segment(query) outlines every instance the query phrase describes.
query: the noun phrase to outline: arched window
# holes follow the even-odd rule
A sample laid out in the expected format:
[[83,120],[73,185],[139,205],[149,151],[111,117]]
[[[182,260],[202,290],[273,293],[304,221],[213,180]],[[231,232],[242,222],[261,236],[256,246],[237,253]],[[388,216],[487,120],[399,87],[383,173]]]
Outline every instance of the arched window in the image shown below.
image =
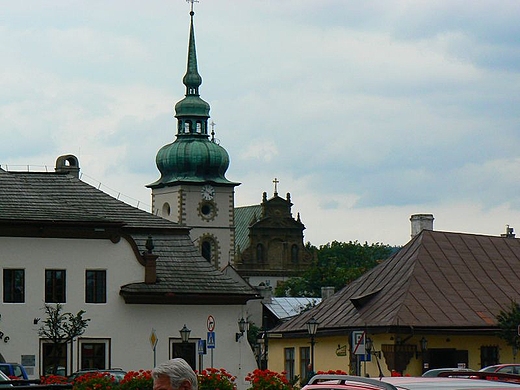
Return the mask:
[[256,251],[256,258],[258,263],[264,263],[265,259],[264,246],[261,244],[257,244]]
[[200,121],[199,120],[196,124],[196,132],[199,134],[203,133],[202,132],[202,125]]
[[212,248],[212,244],[210,241],[206,240],[207,241],[203,241],[201,247],[201,251],[202,257],[204,257],[207,261],[211,263]]
[[292,263],[298,263],[299,248],[298,247],[296,244],[293,244],[291,248],[291,259]]

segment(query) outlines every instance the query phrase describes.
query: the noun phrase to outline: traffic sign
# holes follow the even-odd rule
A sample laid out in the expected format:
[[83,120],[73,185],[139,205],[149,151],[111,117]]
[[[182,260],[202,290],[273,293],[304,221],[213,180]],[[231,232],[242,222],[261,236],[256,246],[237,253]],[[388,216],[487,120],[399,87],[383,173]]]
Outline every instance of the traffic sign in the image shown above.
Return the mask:
[[201,355],[205,354],[207,353],[206,344],[206,340],[204,340],[200,339],[199,341],[198,339],[198,354]]
[[153,328],[149,338],[152,349],[155,350],[158,340],[158,338],[155,332],[155,328],[154,330]]
[[209,315],[207,319],[207,328],[209,332],[213,332],[215,329],[215,320],[213,316],[211,315]]
[[363,331],[353,331],[352,334],[352,339],[353,353],[357,355],[365,355],[366,351],[365,350],[365,332]]
[[209,331],[211,332],[207,332],[207,348],[212,349],[216,348],[215,347],[215,332]]

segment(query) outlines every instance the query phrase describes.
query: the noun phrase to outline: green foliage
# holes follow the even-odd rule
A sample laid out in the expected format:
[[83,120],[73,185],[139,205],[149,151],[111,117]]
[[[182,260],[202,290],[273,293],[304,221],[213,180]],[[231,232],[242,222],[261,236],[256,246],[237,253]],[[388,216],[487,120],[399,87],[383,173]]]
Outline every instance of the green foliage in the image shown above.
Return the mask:
[[65,347],[66,343],[83,334],[87,327],[90,320],[83,318],[85,311],[81,310],[76,314],[62,312],[63,307],[59,302],[55,306],[46,304],[44,308],[46,317],[38,331],[39,336],[49,341],[54,344],[53,353],[52,357],[54,362],[52,373],[57,374],[59,356],[61,349]]
[[518,348],[520,347],[520,336],[518,336],[518,326],[520,326],[520,305],[514,301],[512,301],[509,311],[500,311],[496,318],[498,327],[499,327],[498,336],[499,337],[506,341],[507,344],[513,347]]
[[334,241],[318,248],[308,245],[309,249],[314,250],[316,254],[315,260],[309,269],[300,277],[291,278],[275,288],[275,296],[314,297],[321,297],[321,288],[332,286],[337,291],[341,289],[351,282],[389,257],[398,248],[393,248],[388,245],[377,243],[369,245],[367,242],[361,244],[357,241],[345,243]]

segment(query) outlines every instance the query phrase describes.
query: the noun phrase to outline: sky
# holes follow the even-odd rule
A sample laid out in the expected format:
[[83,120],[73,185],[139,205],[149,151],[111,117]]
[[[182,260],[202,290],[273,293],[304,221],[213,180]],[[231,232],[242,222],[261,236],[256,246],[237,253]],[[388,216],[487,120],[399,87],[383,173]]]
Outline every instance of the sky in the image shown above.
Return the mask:
[[[420,213],[434,214],[434,230],[499,235],[509,226],[520,228],[520,1],[428,0],[417,1],[373,0],[201,0],[194,4],[198,68],[203,80],[200,96],[210,104],[217,139],[231,156],[226,178],[239,183],[235,195],[236,207],[261,203],[263,191],[273,197],[275,177],[280,197],[290,192],[295,218],[298,212],[305,227],[305,240],[317,246],[336,240],[403,245],[410,241],[410,215]],[[79,158],[83,180],[128,203],[150,211],[151,191],[145,186],[160,178],[154,160],[158,150],[175,139],[174,106],[184,95],[190,4],[183,0],[30,0],[18,1],[0,0],[0,165],[7,170],[53,170],[57,156],[72,153]]]

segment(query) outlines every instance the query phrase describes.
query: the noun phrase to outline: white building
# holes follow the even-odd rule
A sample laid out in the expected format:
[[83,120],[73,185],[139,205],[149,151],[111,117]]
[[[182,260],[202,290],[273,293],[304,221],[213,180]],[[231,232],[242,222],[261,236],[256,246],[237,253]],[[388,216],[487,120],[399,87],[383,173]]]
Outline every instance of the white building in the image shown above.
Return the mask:
[[[55,172],[8,172],[0,169],[0,243],[2,278],[2,300],[0,306],[0,358],[25,363],[33,378],[43,374],[50,365],[51,344],[39,337],[38,332],[44,319],[44,304],[62,303],[65,312],[76,313],[83,309],[90,321],[85,333],[65,348],[59,361],[68,373],[87,367],[107,368],[120,367],[126,370],[148,369],[172,357],[182,356],[196,369],[208,367],[224,368],[236,376],[239,389],[248,387],[243,378],[256,368],[255,357],[245,337],[237,337],[239,319],[247,318],[246,302],[258,297],[250,287],[236,282],[219,270],[233,252],[233,188],[237,185],[224,177],[229,159],[225,150],[208,138],[209,106],[197,95],[201,80],[196,70],[193,16],[191,12],[188,70],[184,79],[187,95],[176,107],[178,126],[177,140],[159,151],[157,159],[162,178],[152,184],[154,215],[119,201],[79,180],[79,162],[74,155],[58,157]],[[185,141],[195,147],[212,149],[211,158],[193,150],[185,156],[198,158],[187,162],[184,171],[167,157],[182,158],[177,154],[167,154]],[[182,344],[179,331],[185,325],[191,330],[189,342]],[[204,355],[199,354],[200,340],[216,342]],[[158,339],[154,352],[152,346],[152,332]],[[206,230],[198,229],[192,218],[200,218],[199,224]],[[194,227],[192,238],[188,226]]]

